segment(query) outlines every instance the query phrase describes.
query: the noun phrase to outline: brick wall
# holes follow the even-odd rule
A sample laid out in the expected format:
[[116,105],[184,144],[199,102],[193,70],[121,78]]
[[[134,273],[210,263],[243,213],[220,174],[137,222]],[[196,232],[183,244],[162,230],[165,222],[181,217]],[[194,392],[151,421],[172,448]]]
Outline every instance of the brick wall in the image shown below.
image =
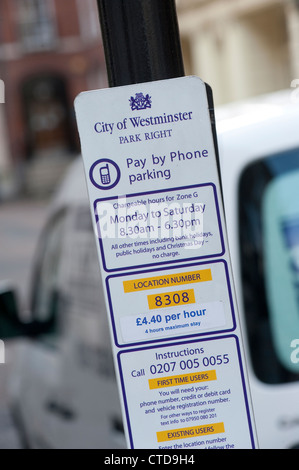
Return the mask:
[[[100,33],[87,41],[81,37],[80,24],[77,9],[78,5],[77,0],[48,0],[50,13],[54,16],[54,24],[57,33],[56,42],[51,49],[26,51],[20,41],[20,30],[18,22],[19,14],[17,0],[0,0],[0,79],[4,79],[6,90],[6,97],[5,110],[10,147],[10,158],[16,164],[27,161],[29,157],[27,142],[28,123],[26,120],[22,90],[24,83],[34,76],[43,75],[60,76],[65,82],[67,93],[68,111],[75,135],[77,131],[73,113],[73,102],[76,94],[89,88],[89,84],[97,81],[93,78],[99,76],[99,84],[106,84],[106,78],[105,65]],[[78,142],[77,135],[73,141]]]

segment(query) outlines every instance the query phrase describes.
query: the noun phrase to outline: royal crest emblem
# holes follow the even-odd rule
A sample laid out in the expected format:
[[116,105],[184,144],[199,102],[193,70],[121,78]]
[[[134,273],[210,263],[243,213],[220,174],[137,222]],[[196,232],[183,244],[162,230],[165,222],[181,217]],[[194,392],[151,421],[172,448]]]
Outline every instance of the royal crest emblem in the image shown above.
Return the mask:
[[143,93],[136,93],[135,98],[131,96],[130,101],[129,99],[130,105],[132,110],[142,110],[147,108],[151,108],[151,98],[148,94],[145,96],[144,97]]

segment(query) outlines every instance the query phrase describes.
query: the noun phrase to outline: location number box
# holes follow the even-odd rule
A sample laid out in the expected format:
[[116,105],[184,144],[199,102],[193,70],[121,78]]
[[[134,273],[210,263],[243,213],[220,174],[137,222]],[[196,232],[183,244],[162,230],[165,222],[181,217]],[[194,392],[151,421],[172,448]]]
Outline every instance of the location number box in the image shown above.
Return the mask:
[[204,335],[226,331],[232,331],[235,327],[235,314],[232,301],[231,290],[226,263],[222,261],[212,261],[208,263],[189,264],[174,268],[166,268],[153,271],[140,271],[124,275],[120,274],[109,276],[106,282],[115,342],[119,347],[141,343],[145,343],[171,339],[175,336],[182,337],[197,335]]

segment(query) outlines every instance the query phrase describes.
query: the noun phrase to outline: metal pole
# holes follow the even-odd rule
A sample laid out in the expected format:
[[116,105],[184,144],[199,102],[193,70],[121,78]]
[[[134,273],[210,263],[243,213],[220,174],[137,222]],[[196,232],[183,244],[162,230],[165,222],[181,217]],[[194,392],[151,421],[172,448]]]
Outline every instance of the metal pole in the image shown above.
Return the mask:
[[[184,70],[175,0],[97,0],[99,12],[109,85],[112,87],[180,77],[184,76]],[[206,83],[207,95],[218,168],[220,176],[220,169],[212,90],[210,86]]]
[[180,41],[178,24],[175,4],[175,0],[97,0],[98,4],[109,84],[110,87],[174,78],[184,76],[184,69]]

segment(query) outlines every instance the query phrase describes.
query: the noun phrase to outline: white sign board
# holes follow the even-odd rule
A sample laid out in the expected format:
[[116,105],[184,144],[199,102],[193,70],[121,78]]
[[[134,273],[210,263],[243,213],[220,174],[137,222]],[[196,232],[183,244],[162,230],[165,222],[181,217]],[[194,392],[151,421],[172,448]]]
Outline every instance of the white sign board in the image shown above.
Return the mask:
[[205,84],[197,77],[181,78],[89,92],[79,95],[75,104],[93,220],[106,296],[117,375],[122,403],[128,446],[132,448],[175,449],[234,448],[256,448],[256,441],[244,359],[243,347],[233,285],[219,180]]

